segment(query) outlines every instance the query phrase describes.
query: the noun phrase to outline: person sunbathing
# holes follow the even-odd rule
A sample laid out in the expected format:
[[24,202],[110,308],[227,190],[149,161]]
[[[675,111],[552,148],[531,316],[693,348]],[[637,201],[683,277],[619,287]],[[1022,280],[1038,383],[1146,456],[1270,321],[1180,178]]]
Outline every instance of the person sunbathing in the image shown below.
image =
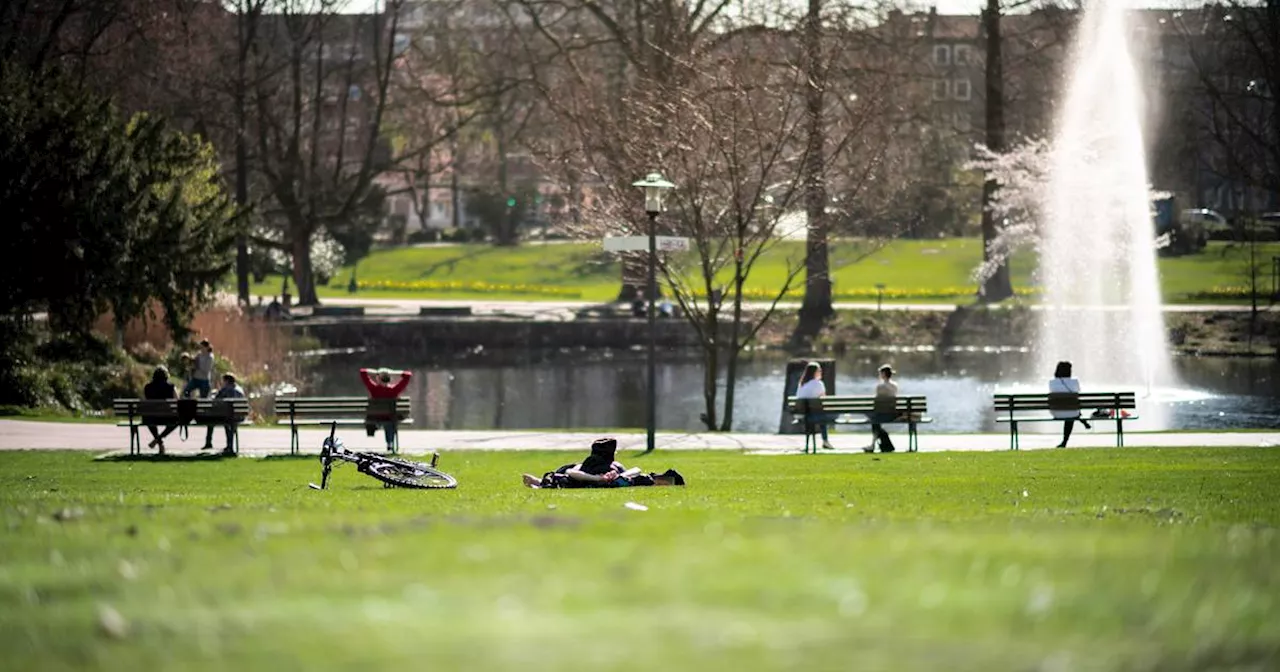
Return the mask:
[[594,442],[589,456],[580,463],[567,464],[545,474],[540,478],[528,473],[521,475],[524,486],[537,489],[596,488],[668,485],[684,486],[684,478],[672,468],[661,474],[655,473],[646,474],[639,467],[627,468],[615,459],[617,443],[615,439],[605,438]]

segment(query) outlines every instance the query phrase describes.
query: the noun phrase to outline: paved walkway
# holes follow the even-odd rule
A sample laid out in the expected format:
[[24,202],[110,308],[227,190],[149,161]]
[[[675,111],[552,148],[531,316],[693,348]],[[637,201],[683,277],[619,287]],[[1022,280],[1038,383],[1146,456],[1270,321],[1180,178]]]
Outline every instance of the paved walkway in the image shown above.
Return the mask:
[[[402,430],[401,449],[406,454],[477,450],[583,450],[602,434],[560,431],[456,431]],[[128,429],[101,423],[71,423],[0,420],[0,450],[40,449],[68,449],[92,451],[125,451],[128,447]],[[799,435],[732,433],[683,433],[659,432],[656,438],[658,450],[741,450],[764,454],[799,453],[804,438]],[[1220,446],[1280,446],[1280,431],[1228,433],[1125,433],[1125,445],[1132,447]],[[1007,450],[1009,443],[1008,434],[941,434],[924,431],[919,435],[921,452]],[[290,436],[286,428],[245,428],[240,431],[243,456],[289,453]],[[367,437],[361,428],[339,428],[339,435],[350,449],[379,450],[385,447],[381,436]],[[1114,435],[1109,432],[1075,430],[1071,447],[1114,447]],[[838,433],[831,436],[838,453],[858,452],[868,441],[869,433]],[[176,433],[167,441],[169,453],[195,453],[203,443],[203,429],[195,428],[186,442],[177,439]],[[1023,449],[1049,448],[1057,444],[1059,435],[1025,433],[1020,441]],[[328,432],[317,428],[299,431],[303,452],[315,454]],[[646,442],[645,433],[615,433],[623,450],[643,450]],[[900,449],[905,449],[906,435],[895,433]],[[214,437],[215,445],[223,445],[222,431],[217,430]]]

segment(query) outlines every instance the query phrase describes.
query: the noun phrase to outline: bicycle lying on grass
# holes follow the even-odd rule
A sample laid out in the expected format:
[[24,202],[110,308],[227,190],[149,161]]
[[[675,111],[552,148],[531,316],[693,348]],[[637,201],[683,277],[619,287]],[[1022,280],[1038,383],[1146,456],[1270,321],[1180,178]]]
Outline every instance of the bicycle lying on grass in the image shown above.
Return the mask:
[[321,490],[326,489],[330,474],[337,461],[355,463],[358,471],[383,482],[384,487],[398,487],[418,489],[455,489],[458,481],[452,476],[436,469],[439,453],[433,453],[430,465],[371,453],[348,451],[336,435],[336,423],[333,423],[330,436],[324,440],[321,451],[322,477],[320,484],[310,483],[310,488]]

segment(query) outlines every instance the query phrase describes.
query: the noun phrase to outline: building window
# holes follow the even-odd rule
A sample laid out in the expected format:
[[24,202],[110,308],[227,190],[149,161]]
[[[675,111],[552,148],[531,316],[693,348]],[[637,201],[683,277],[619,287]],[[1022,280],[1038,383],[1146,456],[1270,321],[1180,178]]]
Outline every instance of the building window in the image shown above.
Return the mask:
[[935,65],[945,66],[950,64],[951,58],[951,47],[948,45],[935,45],[933,49],[933,60]]
[[933,84],[933,100],[946,100],[948,97],[948,86],[949,82],[946,80],[935,80]]
[[972,126],[970,113],[967,111],[958,111],[953,114],[953,125],[955,130],[959,132],[966,133],[972,130]]
[[970,81],[966,79],[955,80],[952,87],[954,98],[958,100],[966,101],[971,99],[971,88]]
[[968,65],[970,61],[970,47],[967,45],[956,45],[954,48],[953,60],[955,65],[960,66]]

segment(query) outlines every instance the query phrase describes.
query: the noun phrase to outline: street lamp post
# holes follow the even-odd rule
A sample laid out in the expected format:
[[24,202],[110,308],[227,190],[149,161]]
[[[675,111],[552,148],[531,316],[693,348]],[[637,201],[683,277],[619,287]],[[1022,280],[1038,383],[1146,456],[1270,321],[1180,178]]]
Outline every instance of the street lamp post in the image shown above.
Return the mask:
[[648,217],[648,259],[646,296],[647,300],[648,338],[648,363],[647,452],[652,452],[655,448],[656,409],[656,371],[655,348],[656,344],[655,299],[657,291],[655,271],[656,259],[656,218],[662,210],[664,192],[676,186],[663,178],[660,173],[654,172],[648,174],[644,179],[633,183],[633,186],[642,188],[645,196],[645,210]]
[[880,312],[882,305],[882,299],[884,290],[886,285],[882,283],[877,283],[875,286],[878,292],[877,297],[877,312]]

